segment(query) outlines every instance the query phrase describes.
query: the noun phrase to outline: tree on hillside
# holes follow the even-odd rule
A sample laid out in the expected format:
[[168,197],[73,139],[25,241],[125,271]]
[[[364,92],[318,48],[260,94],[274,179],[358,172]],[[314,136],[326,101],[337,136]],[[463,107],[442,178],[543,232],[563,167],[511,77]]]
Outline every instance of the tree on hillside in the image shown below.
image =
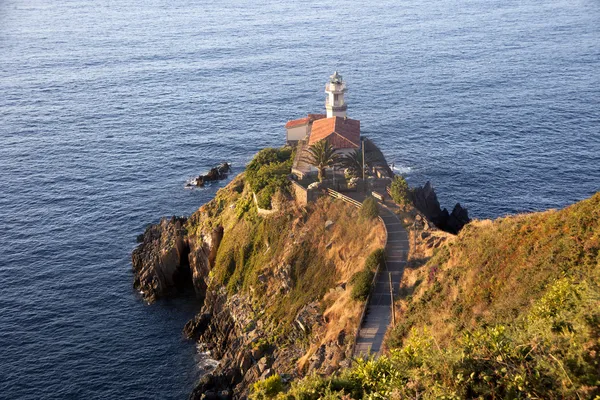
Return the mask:
[[395,175],[390,188],[391,196],[396,203],[401,206],[407,206],[410,202],[410,190],[406,181],[405,178],[399,175]]
[[[343,168],[347,168],[351,176],[354,177],[362,178],[363,158],[362,152],[360,149],[356,149],[353,153],[347,154],[340,158],[340,164]],[[367,167],[372,167],[372,159],[370,155],[366,153],[365,157],[365,161],[364,165]]]
[[318,181],[322,181],[325,175],[326,168],[331,167],[338,163],[339,157],[332,145],[325,140],[322,140],[308,147],[308,156],[306,161],[318,169]]

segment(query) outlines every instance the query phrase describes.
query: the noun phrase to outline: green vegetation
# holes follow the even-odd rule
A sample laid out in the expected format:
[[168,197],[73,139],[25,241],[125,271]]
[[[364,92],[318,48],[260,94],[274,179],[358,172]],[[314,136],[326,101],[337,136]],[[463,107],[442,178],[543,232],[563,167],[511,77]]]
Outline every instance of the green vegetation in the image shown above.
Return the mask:
[[336,165],[339,161],[339,156],[331,144],[326,140],[322,140],[308,147],[308,156],[306,161],[318,169],[318,178],[320,182],[324,180],[326,168]]
[[[283,250],[279,247],[282,241],[278,239],[282,232],[285,231],[291,220],[291,215],[281,214],[268,219],[257,219],[241,220],[230,228],[223,237],[215,261],[215,265],[211,273],[216,282],[226,286],[232,294],[240,289],[248,289],[250,285],[255,284],[259,273],[259,268],[268,264],[272,255]],[[242,202],[247,203],[242,198]]]
[[381,248],[374,251],[369,255],[365,261],[365,265],[364,268],[374,272],[384,267],[385,257],[385,249]]
[[321,398],[390,399],[418,398],[425,399],[460,399],[469,398],[504,399],[534,398],[555,399],[600,399],[600,192],[591,198],[563,210],[502,218],[494,222],[485,221],[469,224],[454,241],[442,248],[420,269],[407,272],[416,284],[406,292],[412,294],[399,302],[402,318],[388,340],[389,354],[378,359],[360,360],[351,368],[333,377],[310,377],[293,383],[278,399],[317,399]]
[[249,398],[252,400],[260,400],[273,399],[284,389],[281,377],[276,374],[264,380],[256,382],[253,386],[253,391]]
[[[346,168],[348,171],[348,177],[350,178],[354,177],[359,178],[363,177],[362,169],[363,171],[363,157],[362,150],[356,149],[351,153],[345,155],[339,159],[339,163],[342,168]],[[372,160],[368,153],[365,157],[364,167],[372,167]]]
[[289,183],[287,176],[291,173],[291,169],[293,157],[293,149],[289,147],[284,147],[280,149],[270,148],[263,149],[259,152],[246,167],[246,180],[257,197],[257,203],[260,208],[268,209],[272,208],[271,200],[277,191],[289,191]]
[[[330,288],[334,287],[341,274],[325,248],[327,241],[320,242],[321,238],[332,235],[335,229],[341,237],[350,238],[350,233],[362,232],[365,236],[377,225],[363,222],[360,227],[356,227],[357,210],[341,202],[325,198],[308,209],[309,213],[318,212],[302,225],[306,227],[306,236],[301,240],[296,240],[296,236],[289,236],[293,231],[293,227],[303,216],[292,209],[273,215],[268,218],[255,218],[248,210],[248,195],[242,194],[235,205],[236,221],[227,226],[215,259],[215,264],[211,272],[213,283],[225,286],[230,293],[245,292],[252,290],[253,295],[262,302],[267,305],[265,311],[268,318],[287,329],[292,329],[293,321],[298,311],[305,305],[322,298]],[[273,276],[276,269],[285,270],[284,275],[288,277],[285,293],[277,294],[277,301],[267,301],[265,297],[274,294],[266,292],[269,287],[280,285],[281,275]],[[350,240],[340,241],[340,245],[346,243],[356,249],[364,249],[364,245],[359,238]],[[334,228],[325,229],[324,221],[331,218],[336,221]],[[239,215],[244,212],[252,217],[239,219]]]
[[406,181],[404,177],[397,175],[395,175],[390,187],[391,196],[396,203],[401,206],[407,206],[410,202],[410,190]]
[[373,197],[369,196],[363,201],[362,206],[360,210],[360,213],[363,218],[370,219],[377,218],[375,217],[379,216],[379,212],[377,202]]
[[370,269],[365,269],[358,272],[353,275],[349,283],[353,285],[352,286],[351,296],[353,300],[361,301],[365,301],[368,297],[372,289],[372,282],[374,277],[374,273]]
[[353,300],[361,301],[365,301],[369,295],[372,289],[372,284],[375,272],[382,267],[385,260],[385,253],[384,249],[378,249],[370,254],[365,261],[364,270],[355,273],[352,277],[349,282],[352,286],[351,296]]

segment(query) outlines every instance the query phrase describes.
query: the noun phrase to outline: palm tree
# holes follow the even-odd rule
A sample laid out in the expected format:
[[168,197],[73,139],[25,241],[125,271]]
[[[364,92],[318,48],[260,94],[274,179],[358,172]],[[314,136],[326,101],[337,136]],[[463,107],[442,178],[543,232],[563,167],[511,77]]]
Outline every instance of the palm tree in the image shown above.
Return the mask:
[[322,140],[308,147],[308,156],[305,160],[318,169],[318,178],[321,183],[325,175],[325,171],[327,167],[332,167],[339,162],[339,156],[331,144],[326,140]]
[[[354,152],[344,155],[340,160],[340,164],[343,168],[347,168],[352,176],[358,177],[362,177],[363,159],[362,151],[360,149],[356,149]],[[365,157],[365,161],[364,165],[367,167],[371,167],[373,161],[370,155],[366,153]]]

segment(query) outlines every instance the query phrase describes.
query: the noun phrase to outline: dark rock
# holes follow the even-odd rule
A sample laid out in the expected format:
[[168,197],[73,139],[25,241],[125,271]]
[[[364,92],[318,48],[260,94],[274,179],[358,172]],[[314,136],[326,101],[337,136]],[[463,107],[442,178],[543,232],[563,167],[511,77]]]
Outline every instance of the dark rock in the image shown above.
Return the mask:
[[197,339],[205,331],[209,324],[211,320],[211,314],[203,313],[204,314],[199,314],[185,324],[183,332],[188,339]]
[[189,265],[192,276],[191,278],[194,289],[198,298],[202,299],[206,293],[207,287],[206,280],[214,263],[218,249],[223,236],[223,226],[218,226],[211,231],[198,237],[191,237],[188,239],[190,248],[189,257]]
[[251,353],[246,352],[241,354],[240,353],[239,362],[239,368],[242,374],[244,374],[249,370],[253,363]]
[[230,400],[233,398],[232,393],[230,390],[223,390],[218,393],[218,399],[221,400]]
[[188,255],[190,251],[184,226],[186,218],[173,217],[169,219],[164,218],[157,224],[149,226],[140,239],[141,243],[132,251],[132,267],[134,274],[134,287],[141,292],[143,296],[149,303],[159,298],[170,296],[182,292],[187,288],[191,287],[191,272],[189,266]]
[[208,391],[204,393],[203,394],[201,398],[203,400],[218,400],[218,397],[216,392],[212,391]]
[[228,174],[231,170],[231,164],[227,163],[223,163],[211,169],[207,174],[198,176],[193,182],[196,186],[202,187],[207,182],[224,179],[227,178]]
[[345,330],[341,330],[337,338],[337,345],[339,346],[343,346],[345,343],[346,334]]
[[325,345],[321,345],[309,360],[309,369],[310,371],[317,370],[322,366],[325,359],[326,351],[326,347]]
[[185,226],[187,219],[183,217],[173,217],[169,219],[164,218],[157,224],[148,226],[139,239],[141,243],[132,251],[132,267],[134,274],[134,287],[139,290],[147,301],[151,302],[159,298],[177,295],[189,289],[193,289],[198,298],[203,298],[207,288],[206,280],[213,265],[219,245],[223,236],[223,227],[218,227],[205,234],[201,233],[197,236],[188,236]]
[[451,214],[446,209],[442,209],[438,200],[435,192],[429,180],[423,187],[418,187],[412,190],[411,194],[413,203],[415,207],[440,229],[450,233],[456,234],[470,221],[467,210],[457,203],[454,208]]
[[459,204],[461,203],[457,203],[454,208],[447,221],[447,224],[449,231],[458,233],[464,226],[470,222],[470,219],[468,215],[468,211]]

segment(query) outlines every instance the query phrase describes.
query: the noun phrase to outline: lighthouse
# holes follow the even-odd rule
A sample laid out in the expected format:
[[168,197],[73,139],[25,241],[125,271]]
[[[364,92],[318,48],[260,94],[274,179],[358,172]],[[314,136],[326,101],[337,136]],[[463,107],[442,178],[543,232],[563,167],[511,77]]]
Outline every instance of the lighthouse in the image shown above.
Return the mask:
[[346,117],[347,104],[346,103],[344,97],[346,90],[345,84],[341,75],[336,70],[332,76],[331,74],[329,81],[326,85],[325,92],[327,95],[325,103],[327,118],[336,117]]

